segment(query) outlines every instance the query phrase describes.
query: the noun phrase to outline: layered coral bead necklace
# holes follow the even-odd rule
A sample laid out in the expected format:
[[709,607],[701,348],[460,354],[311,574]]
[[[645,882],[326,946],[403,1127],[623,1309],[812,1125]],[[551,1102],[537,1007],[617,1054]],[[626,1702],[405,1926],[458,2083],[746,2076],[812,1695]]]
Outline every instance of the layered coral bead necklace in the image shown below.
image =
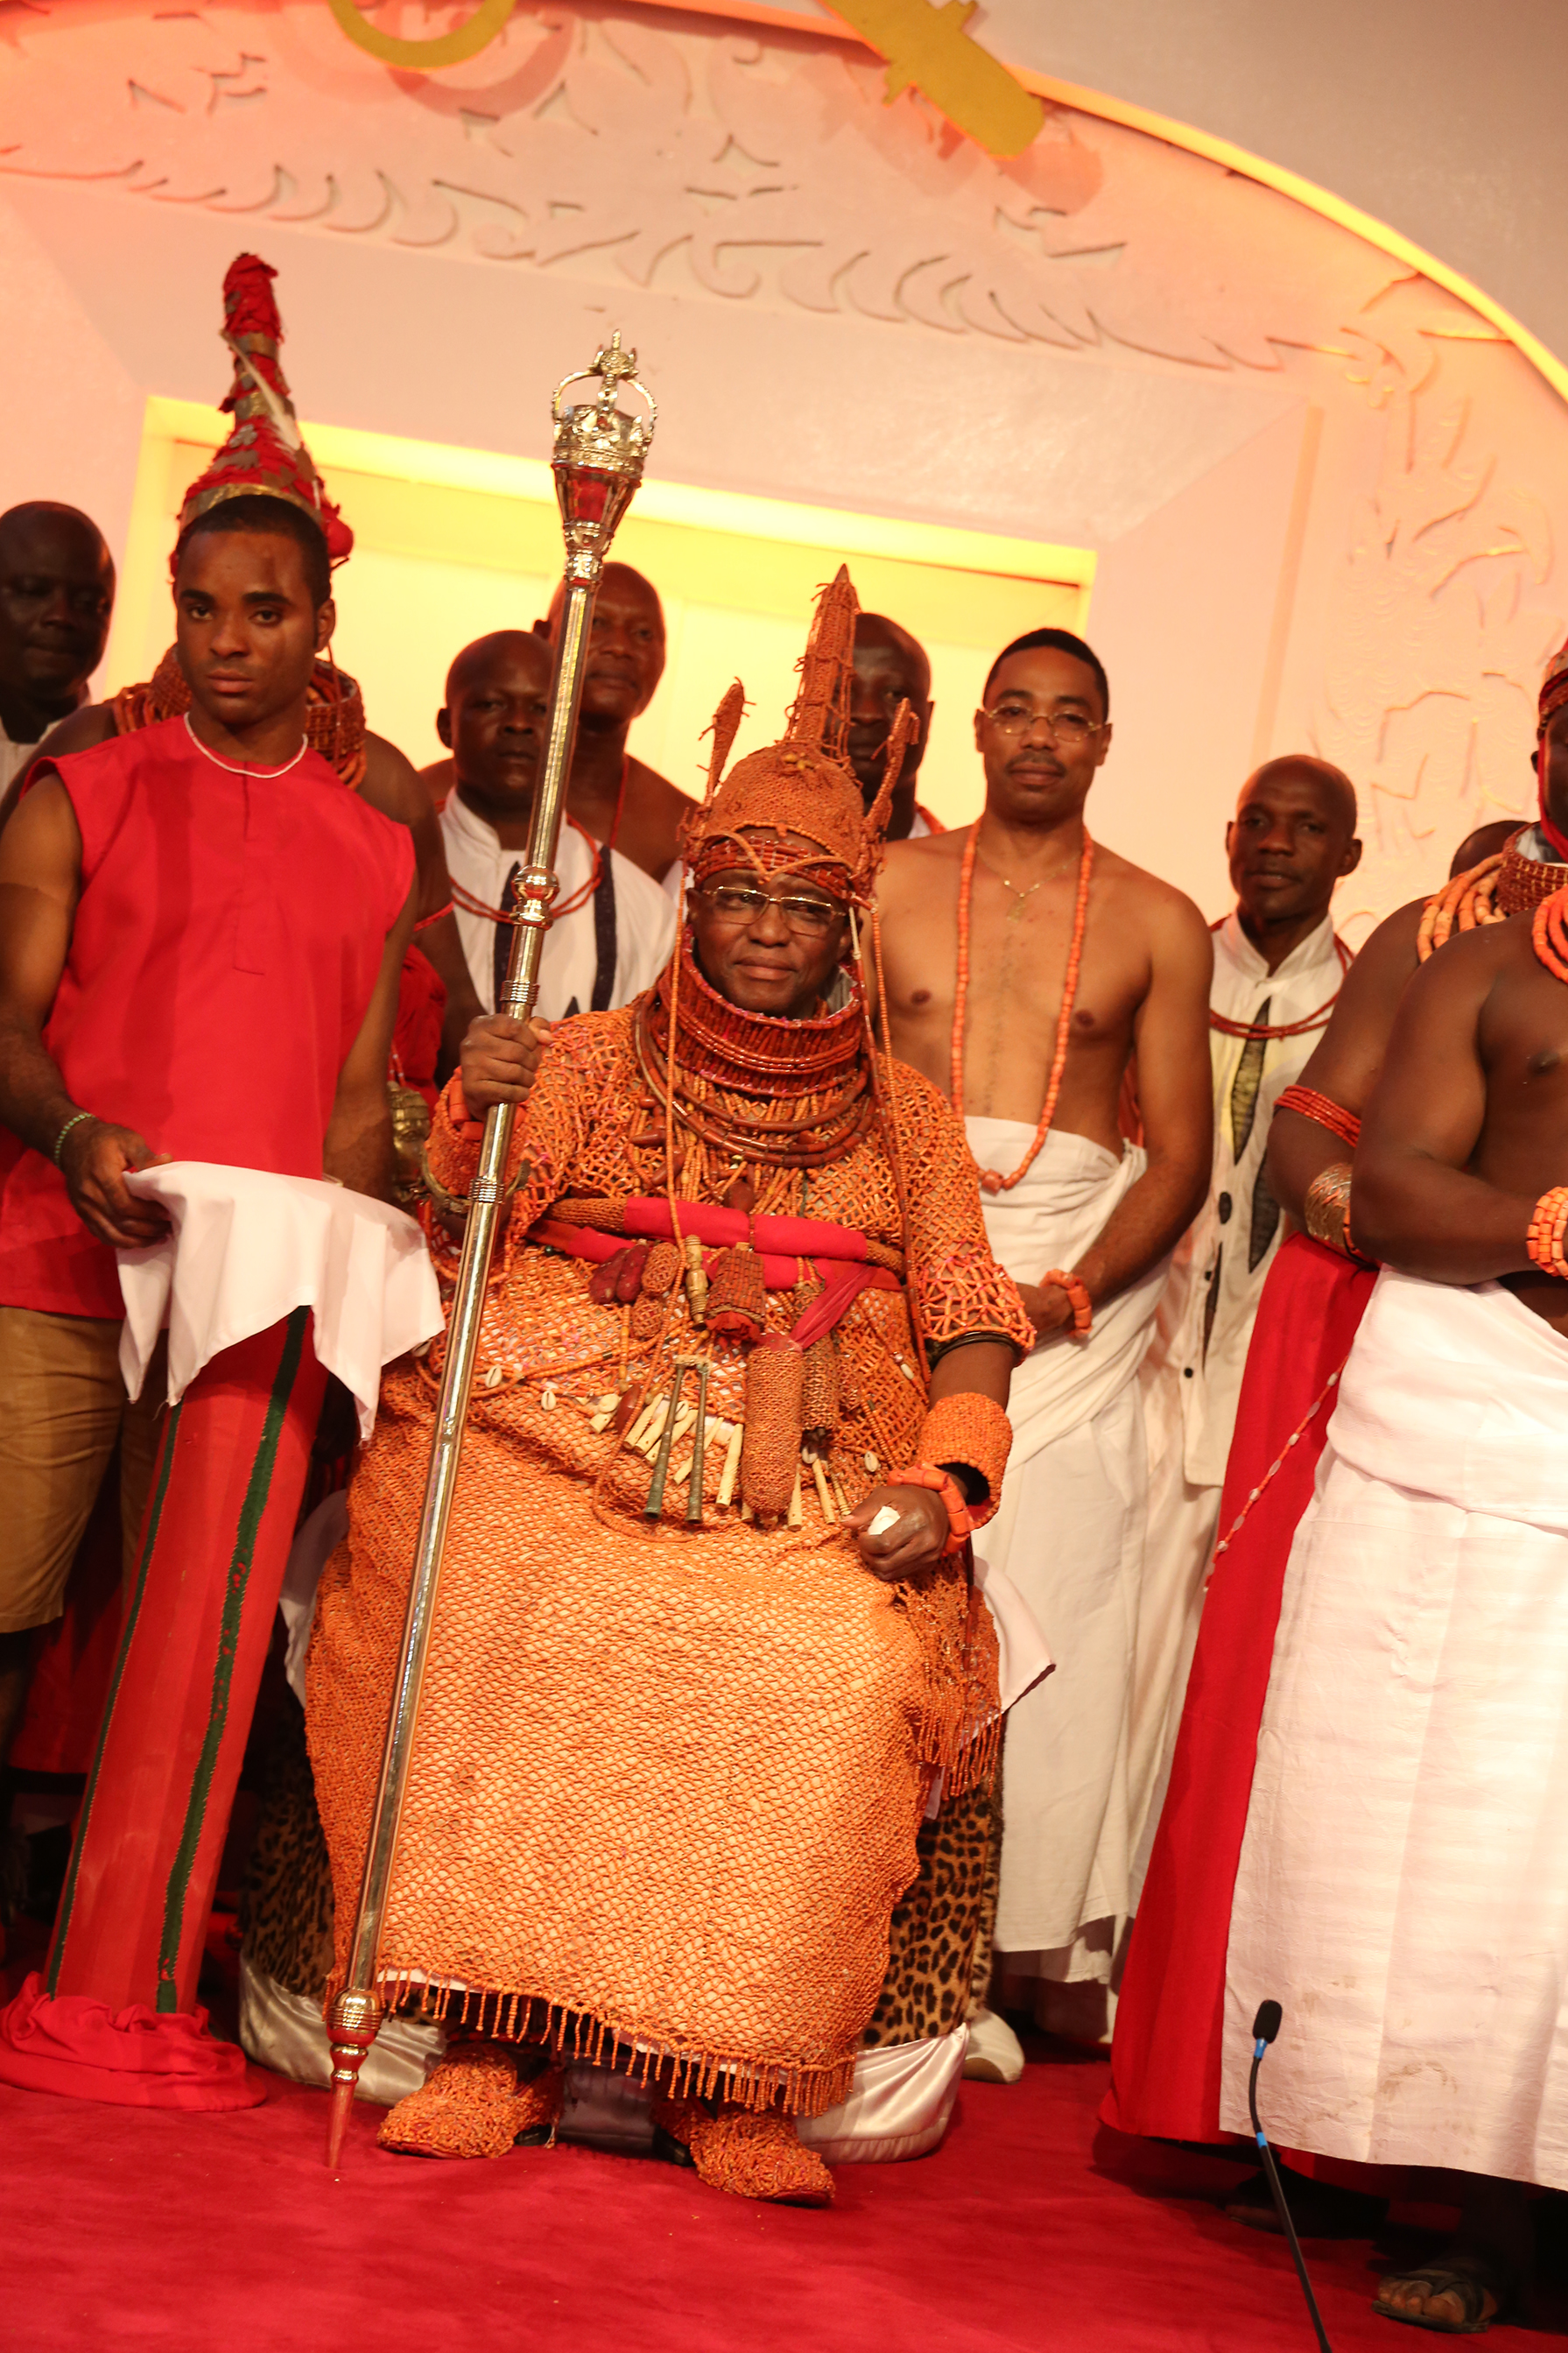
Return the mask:
[[1538,961],[1559,981],[1568,983],[1568,889],[1562,889],[1537,904],[1532,922],[1532,944]]
[[[1051,1128],[1065,1067],[1082,958],[1094,846],[1085,828],[1079,870],[1074,913],[1054,1050],[1042,1111],[1028,1149],[1016,1168],[1007,1175],[992,1169],[979,1172],[982,1189],[993,1194],[1013,1188],[1022,1180],[1043,1147]],[[977,819],[969,833],[961,868],[957,910],[958,941],[957,967],[951,1048],[951,1100],[960,1120],[963,1117],[963,1051],[968,989],[972,899],[981,820]]]

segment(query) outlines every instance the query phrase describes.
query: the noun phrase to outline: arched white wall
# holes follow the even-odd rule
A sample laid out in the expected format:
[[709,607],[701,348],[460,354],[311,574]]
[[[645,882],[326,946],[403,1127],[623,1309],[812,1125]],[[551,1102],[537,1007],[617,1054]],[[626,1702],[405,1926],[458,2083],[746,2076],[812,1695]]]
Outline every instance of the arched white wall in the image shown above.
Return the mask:
[[[1568,281],[1562,265],[1568,171],[1554,99],[1568,79],[1568,11],[1556,0],[1519,0],[1490,9],[1460,0],[983,0],[970,29],[997,56],[1049,79],[1102,92],[1204,132],[1295,173],[1385,224],[1484,289],[1561,357],[1568,360]],[[819,0],[770,0],[770,5],[810,21],[832,21]]]
[[[637,344],[663,406],[655,469],[672,480],[1093,548],[1100,567],[1088,624],[1113,674],[1117,738],[1093,817],[1105,839],[1188,887],[1212,914],[1224,906],[1223,821],[1249,765],[1273,751],[1314,746],[1348,767],[1363,795],[1369,854],[1343,910],[1351,929],[1436,879],[1461,833],[1527,798],[1535,680],[1568,620],[1553,517],[1568,510],[1568,409],[1512,345],[1464,304],[1307,206],[1143,132],[1063,109],[1026,157],[1000,166],[953,138],[912,98],[883,107],[880,72],[839,43],[596,0],[520,9],[501,44],[440,84],[390,73],[344,42],[320,0],[217,0],[199,14],[155,14],[141,0],[55,0],[14,26],[0,90],[0,327],[12,364],[0,382],[0,497],[73,496],[122,535],[144,393],[211,401],[227,380],[216,331],[224,266],[247,245],[279,266],[290,376],[306,417],[420,439],[542,456],[549,387],[616,320]],[[433,595],[428,627],[444,662],[446,617]]]

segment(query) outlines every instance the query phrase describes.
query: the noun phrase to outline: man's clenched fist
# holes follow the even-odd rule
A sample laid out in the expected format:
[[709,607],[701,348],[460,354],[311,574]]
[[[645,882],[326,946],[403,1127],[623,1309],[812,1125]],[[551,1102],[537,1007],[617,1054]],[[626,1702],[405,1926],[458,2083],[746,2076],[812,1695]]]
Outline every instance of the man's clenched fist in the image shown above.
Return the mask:
[[495,1014],[478,1017],[470,1025],[461,1047],[459,1060],[463,1093],[470,1117],[480,1118],[498,1103],[524,1102],[537,1076],[542,1054],[550,1036],[551,1024],[536,1019],[525,1023],[505,1015]]

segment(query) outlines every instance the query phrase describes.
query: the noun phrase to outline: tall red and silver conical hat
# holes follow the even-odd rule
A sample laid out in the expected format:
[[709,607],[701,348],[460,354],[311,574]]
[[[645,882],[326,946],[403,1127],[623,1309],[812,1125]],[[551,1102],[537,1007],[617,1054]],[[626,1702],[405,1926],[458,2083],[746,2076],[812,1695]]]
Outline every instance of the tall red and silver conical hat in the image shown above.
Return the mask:
[[271,285],[277,271],[257,256],[242,253],[230,266],[224,282],[225,325],[222,337],[234,355],[234,381],[221,406],[235,417],[234,428],[204,473],[189,487],[180,512],[180,539],[198,517],[227,500],[260,495],[281,499],[308,513],[321,527],[332,562],[343,560],[353,549],[353,533],[331,502],[300,434],[289,385],[279,359],[283,332]]

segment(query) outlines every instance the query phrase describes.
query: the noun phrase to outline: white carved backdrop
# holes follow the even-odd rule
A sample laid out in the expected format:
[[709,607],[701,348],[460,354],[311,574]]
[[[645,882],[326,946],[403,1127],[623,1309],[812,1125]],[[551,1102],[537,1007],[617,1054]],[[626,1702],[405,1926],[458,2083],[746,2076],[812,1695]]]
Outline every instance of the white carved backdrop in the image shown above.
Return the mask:
[[[1319,215],[1180,150],[1089,115],[1057,111],[1029,154],[1000,165],[961,142],[913,96],[883,107],[879,75],[826,41],[583,1],[520,8],[502,40],[468,67],[432,79],[386,70],[343,41],[320,0],[261,0],[160,15],[130,0],[41,0],[0,13],[0,248],[7,261],[0,314],[16,365],[0,395],[0,491],[81,497],[121,532],[130,494],[136,391],[211,399],[225,378],[216,331],[222,267],[245,244],[278,264],[295,390],[306,416],[469,447],[542,453],[544,392],[613,314],[638,343],[665,409],[656,466],[673,480],[1094,547],[1101,563],[1088,627],[1111,667],[1118,740],[1099,796],[1099,830],[1220,909],[1222,818],[1255,757],[1308,744],[1345,765],[1363,793],[1368,859],[1343,911],[1352,930],[1443,871],[1452,842],[1483,816],[1524,806],[1536,676],[1567,615],[1552,522],[1568,491],[1568,417],[1522,358],[1468,308]],[[103,423],[96,445],[83,426],[85,385]],[[441,659],[439,597],[423,625]]]

